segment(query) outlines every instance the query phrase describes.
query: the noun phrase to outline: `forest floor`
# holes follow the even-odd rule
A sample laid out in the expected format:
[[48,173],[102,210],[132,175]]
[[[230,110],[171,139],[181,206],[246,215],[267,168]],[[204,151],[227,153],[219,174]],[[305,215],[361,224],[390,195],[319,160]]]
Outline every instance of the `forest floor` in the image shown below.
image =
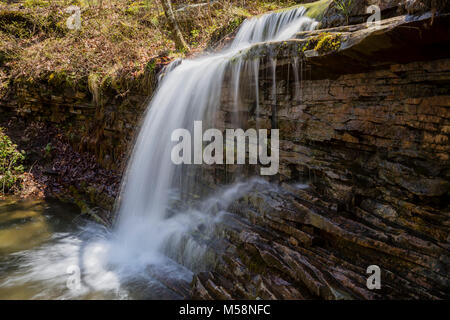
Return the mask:
[[[63,75],[67,81],[74,83],[81,82],[86,83],[89,76],[95,74],[98,79],[119,72],[137,76],[144,71],[149,61],[156,56],[187,56],[203,50],[212,43],[221,39],[238,27],[245,18],[265,12],[293,5],[294,1],[213,1],[209,10],[208,5],[192,6],[196,1],[173,1],[175,13],[185,38],[191,48],[190,52],[176,53],[164,13],[157,0],[136,1],[126,0],[20,0],[15,2],[0,0],[0,97],[6,90],[10,81],[18,77],[28,79],[43,79],[54,74]],[[71,17],[75,12],[67,9],[74,5],[80,8],[80,28]]]
[[[6,176],[0,171],[0,199],[12,194],[19,198],[29,198],[33,199],[54,198],[75,202],[80,208],[83,213],[89,211],[88,202],[101,202],[109,206],[113,206],[111,202],[117,195],[120,183],[120,176],[118,172],[102,168],[97,162],[95,156],[79,152],[73,148],[61,128],[54,124],[41,121],[28,121],[16,116],[2,113],[0,117],[0,144],[0,166],[4,159],[11,159],[13,153],[27,155],[16,162],[16,170],[11,170],[11,176]],[[9,154],[5,155],[3,149],[2,140],[8,140],[10,148]],[[103,195],[103,199],[89,199],[99,193]],[[8,189],[4,189],[3,185],[7,185]]]

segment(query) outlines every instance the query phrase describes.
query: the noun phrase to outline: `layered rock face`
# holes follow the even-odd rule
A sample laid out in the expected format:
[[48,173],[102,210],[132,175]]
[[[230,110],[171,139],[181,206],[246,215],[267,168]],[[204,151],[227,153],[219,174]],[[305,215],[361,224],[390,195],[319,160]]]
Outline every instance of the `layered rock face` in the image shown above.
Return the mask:
[[[93,210],[101,209],[104,220],[112,220],[111,211],[120,186],[120,181],[141,119],[151,95],[157,83],[157,74],[170,61],[166,56],[159,56],[150,61],[145,72],[136,76],[121,73],[101,79],[91,77],[74,82],[67,73],[50,72],[39,79],[31,79],[20,77],[12,79],[6,94],[0,96],[0,125],[6,128],[9,135],[17,145],[27,153],[26,159],[34,184],[40,185],[40,195],[61,197],[65,200],[74,201],[80,206],[83,212],[88,212],[97,219]],[[50,186],[56,184],[55,188]]]
[[[195,298],[335,299],[450,298],[449,255],[449,169],[450,97],[449,16],[439,16],[430,27],[429,19],[409,22],[402,16],[385,22],[378,30],[368,29],[364,25],[327,30],[332,33],[337,32],[343,37],[340,51],[320,55],[310,50],[296,55],[301,61],[298,69],[292,68],[292,54],[312,35],[298,34],[299,40],[272,44],[270,50],[276,54],[260,65],[259,96],[260,109],[256,113],[253,98],[243,99],[239,110],[232,110],[226,105],[233,93],[225,87],[222,118],[228,128],[236,112],[240,113],[241,127],[280,128],[280,171],[277,188],[256,190],[234,204],[223,228],[227,246],[215,271],[198,274],[193,281],[193,294]],[[370,290],[367,286],[367,268],[371,265],[379,266],[381,273],[381,289]],[[225,168],[215,169],[215,179],[223,179]],[[276,91],[273,86],[273,64],[276,60]],[[300,87],[296,83],[296,79],[302,79]]]
[[97,160],[104,168],[120,171],[125,167],[128,152],[132,145],[134,135],[153,91],[156,86],[158,73],[169,61],[168,57],[163,56],[152,59],[148,64],[146,71],[138,76],[124,74],[120,74],[102,79],[91,77],[81,80],[76,83],[71,82],[70,76],[64,73],[50,72],[41,79],[36,80],[18,77],[12,80],[8,91],[5,95],[0,97],[0,109],[5,118],[17,115],[27,121],[40,121],[55,124],[62,128],[69,141],[78,151],[90,153],[95,156]]
[[[79,88],[63,84],[54,84],[47,80],[29,82],[27,79],[15,79],[11,89],[11,94],[0,100],[0,125],[6,128],[11,139],[27,154],[26,159],[30,172],[30,179],[39,191],[32,194],[39,197],[55,197],[76,202],[83,212],[89,212],[92,216],[96,215],[92,208],[100,209],[105,220],[110,220],[112,215],[107,211],[112,209],[120,184],[121,176],[126,164],[127,156],[133,143],[133,138],[141,116],[145,110],[147,96],[144,89],[139,90],[134,86],[122,96],[110,88],[98,94],[96,102],[88,88]],[[30,194],[28,185],[23,185],[25,195]]]

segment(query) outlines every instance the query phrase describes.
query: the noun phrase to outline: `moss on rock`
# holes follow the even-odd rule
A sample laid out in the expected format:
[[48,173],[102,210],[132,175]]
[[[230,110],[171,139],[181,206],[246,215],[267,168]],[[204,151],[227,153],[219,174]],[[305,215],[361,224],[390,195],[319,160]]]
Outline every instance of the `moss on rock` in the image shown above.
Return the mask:
[[326,10],[332,1],[333,0],[320,0],[314,2],[302,4],[301,6],[305,7],[306,11],[306,15],[311,18],[315,19],[319,21],[321,20]]
[[311,38],[306,42],[302,48],[302,51],[310,50],[314,50],[321,54],[323,54],[336,51],[340,48],[342,35],[339,33],[335,33],[325,32]]

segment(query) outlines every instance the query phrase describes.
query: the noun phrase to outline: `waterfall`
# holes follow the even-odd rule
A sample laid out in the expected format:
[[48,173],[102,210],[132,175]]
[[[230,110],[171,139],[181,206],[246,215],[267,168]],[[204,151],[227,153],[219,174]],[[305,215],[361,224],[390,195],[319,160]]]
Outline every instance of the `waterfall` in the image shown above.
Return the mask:
[[[313,29],[317,23],[303,16],[304,8],[297,9],[269,14],[245,21],[238,32],[234,41],[228,49],[210,55],[188,60],[177,60],[168,66],[149,105],[131,157],[123,184],[118,206],[118,217],[114,230],[109,230],[95,223],[86,221],[75,233],[61,232],[55,233],[49,243],[34,249],[14,253],[14,260],[20,259],[22,267],[8,274],[7,278],[0,277],[0,288],[20,288],[29,284],[46,289],[32,291],[31,298],[53,297],[58,298],[129,298],[182,298],[186,293],[194,272],[205,270],[209,263],[214,263],[214,254],[209,254],[220,246],[220,241],[215,241],[214,233],[232,202],[255,188],[273,188],[270,184],[257,179],[251,179],[224,187],[187,207],[186,194],[197,193],[195,177],[201,172],[172,164],[170,155],[172,147],[171,138],[172,130],[180,128],[192,129],[194,120],[202,120],[205,128],[213,125],[220,103],[222,85],[229,85],[231,95],[229,102],[236,111],[248,97],[255,101],[255,114],[257,119],[259,112],[259,59],[245,60],[243,51],[257,42],[287,39],[298,31]],[[272,63],[272,94],[276,96],[275,59]],[[248,81],[241,81],[240,74],[245,73]],[[81,276],[78,288],[77,276]]]
[[[185,173],[182,166],[176,166],[171,161],[171,133],[178,128],[192,129],[195,120],[202,120],[211,125],[220,103],[221,89],[226,71],[231,69],[231,82],[234,107],[238,108],[240,92],[240,75],[245,66],[247,72],[252,72],[256,88],[256,100],[260,99],[257,85],[259,60],[251,61],[249,67],[240,56],[240,52],[259,42],[289,39],[298,31],[315,29],[317,22],[304,16],[305,8],[295,9],[268,14],[247,20],[243,23],[230,47],[220,52],[198,58],[178,61],[176,66],[171,66],[161,80],[147,111],[131,157],[122,189],[115,233],[118,245],[113,254],[116,261],[131,260],[137,257],[152,257],[152,253],[167,255],[173,258],[180,256],[179,247],[188,240],[182,236],[193,230],[199,225],[211,223],[214,217],[207,213],[199,211],[175,212],[169,208],[173,200],[180,199],[182,193],[191,191],[194,183]],[[273,85],[276,91],[275,74],[276,59],[273,63]],[[188,247],[194,251],[194,244]]]
[[301,97],[300,89],[299,72],[302,72],[302,70],[299,71],[299,61],[298,57],[294,57],[293,59],[293,63],[292,63],[294,74],[295,84],[294,93],[293,97],[292,97],[295,102],[299,102]]

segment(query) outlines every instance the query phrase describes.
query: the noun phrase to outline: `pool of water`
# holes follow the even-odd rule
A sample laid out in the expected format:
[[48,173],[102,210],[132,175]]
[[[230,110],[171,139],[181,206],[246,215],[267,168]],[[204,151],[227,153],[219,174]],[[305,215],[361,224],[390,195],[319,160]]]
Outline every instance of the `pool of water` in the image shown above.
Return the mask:
[[0,299],[179,299],[187,296],[192,275],[190,271],[164,256],[158,257],[152,256],[152,260],[145,263],[136,263],[132,261],[116,263],[110,258],[118,246],[114,242],[114,236],[108,229],[101,225],[84,218],[74,206],[54,201],[19,201],[11,199],[0,201]]

